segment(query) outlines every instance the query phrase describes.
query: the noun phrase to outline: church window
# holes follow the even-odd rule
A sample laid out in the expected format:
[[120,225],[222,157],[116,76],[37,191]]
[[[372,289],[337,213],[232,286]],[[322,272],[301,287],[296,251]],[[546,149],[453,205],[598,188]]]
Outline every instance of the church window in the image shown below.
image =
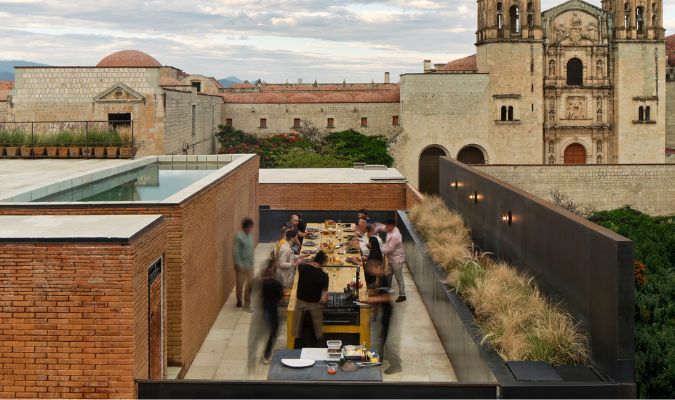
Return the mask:
[[260,128],[262,129],[266,129],[267,127],[267,119],[265,118],[261,118],[259,122],[260,122],[259,127]]
[[629,3],[625,3],[624,10],[624,27],[625,29],[629,29],[630,28],[630,24],[631,8]]
[[518,6],[515,5],[510,8],[509,16],[510,18],[510,25],[511,33],[517,34],[521,32],[520,21],[520,11]]
[[301,127],[301,119],[299,118],[294,118],[293,124],[293,128],[295,128],[296,129]]
[[638,121],[645,121],[645,108],[642,106],[640,106],[638,112]]
[[333,117],[329,117],[328,119],[327,117],[327,128],[334,128],[335,126],[334,119]]
[[638,34],[644,34],[644,27],[645,23],[644,16],[644,7],[640,6],[636,8],[636,18],[637,28]]
[[652,27],[655,28],[657,27],[658,23],[657,19],[657,15],[653,14],[655,15],[652,15]]
[[646,105],[644,115],[644,120],[647,121],[651,121],[651,107]]
[[507,121],[507,108],[506,106],[502,106],[501,109],[501,116],[500,120],[503,121]]
[[508,109],[508,113],[507,111],[508,116],[507,117],[508,121],[514,121],[514,110],[513,106],[509,106]]
[[502,3],[498,1],[496,11],[497,9],[497,27],[500,32],[503,28],[504,24],[502,12]]
[[579,86],[583,85],[583,64],[581,60],[577,58],[572,58],[567,65],[567,85],[574,86]]

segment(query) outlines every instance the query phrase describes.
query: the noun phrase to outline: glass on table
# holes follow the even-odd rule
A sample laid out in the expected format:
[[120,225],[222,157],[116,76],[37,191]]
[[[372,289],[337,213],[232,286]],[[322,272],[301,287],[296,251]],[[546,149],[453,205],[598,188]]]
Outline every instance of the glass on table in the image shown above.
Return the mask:
[[328,363],[327,366],[327,372],[329,375],[333,375],[337,374],[338,364],[336,363]]

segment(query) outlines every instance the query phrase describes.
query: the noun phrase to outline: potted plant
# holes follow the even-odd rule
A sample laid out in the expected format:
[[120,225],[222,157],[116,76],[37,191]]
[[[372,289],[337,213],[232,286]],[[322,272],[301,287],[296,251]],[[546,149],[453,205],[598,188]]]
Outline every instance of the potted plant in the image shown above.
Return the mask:
[[113,131],[109,133],[107,146],[106,149],[106,154],[109,159],[113,158],[117,158],[119,148],[122,144],[122,140],[118,132]]
[[81,146],[84,142],[84,135],[77,133],[72,134],[71,140],[68,147],[69,153],[70,158],[80,158],[82,154],[82,150]]
[[105,158],[105,132],[95,130],[88,133],[89,143],[93,146],[94,156],[98,159]]
[[46,145],[45,140],[45,135],[35,135],[34,137],[33,152],[34,158],[42,158],[44,157]]
[[120,158],[133,158],[135,154],[135,150],[133,140],[129,134],[125,134],[121,136],[121,145],[119,150],[119,154]]
[[2,158],[6,157],[5,146],[6,146],[7,136],[7,132],[2,130],[0,130],[0,158]]
[[62,159],[68,158],[69,154],[69,146],[72,142],[72,134],[67,131],[62,131],[56,137],[57,141],[57,145],[58,157]]
[[87,159],[91,157],[93,152],[93,148],[91,146],[91,141],[90,132],[86,131],[82,135],[81,133],[82,152],[82,156]]
[[21,139],[20,148],[20,153],[22,158],[27,159],[31,158],[32,156],[32,145],[33,145],[32,141],[31,136],[27,135],[28,134],[23,134]]
[[41,140],[45,147],[47,156],[49,158],[58,158],[58,149],[56,141],[56,136],[52,134],[46,134],[41,137]]
[[8,133],[6,140],[6,147],[5,147],[8,158],[18,158],[20,153],[20,147],[23,141],[23,133],[16,131],[12,131]]

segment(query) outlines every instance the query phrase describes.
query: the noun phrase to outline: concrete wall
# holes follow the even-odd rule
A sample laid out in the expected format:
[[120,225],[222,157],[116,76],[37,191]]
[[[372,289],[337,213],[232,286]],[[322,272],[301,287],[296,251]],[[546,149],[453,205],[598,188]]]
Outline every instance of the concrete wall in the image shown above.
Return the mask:
[[[227,119],[232,119],[233,128],[255,135],[265,136],[292,132],[295,118],[311,121],[317,128],[337,132],[352,129],[367,135],[384,135],[389,137],[400,131],[400,127],[393,125],[393,116],[400,116],[400,103],[358,103],[294,104],[227,104],[223,104],[222,118],[222,124],[226,124]],[[334,118],[334,128],[328,130],[327,123],[328,118]],[[267,129],[260,128],[260,118],[265,118],[267,122]],[[361,117],[368,118],[368,127],[361,127]]]
[[675,213],[675,187],[670,183],[675,182],[675,165],[604,165],[582,166],[514,166],[508,165],[476,166],[477,169],[548,201],[551,201],[550,191],[558,190],[580,204],[589,205],[599,210],[615,209],[627,205],[651,215],[669,215]]
[[128,244],[110,243],[0,243],[0,288],[2,307],[0,325],[3,329],[3,340],[1,345],[3,378],[0,384],[0,396],[4,398],[135,398],[135,379],[148,379],[148,301],[147,281],[149,266],[166,251],[166,229],[160,225],[146,231]]
[[[214,136],[220,123],[220,116],[222,101],[221,97],[198,94],[194,91],[180,91],[165,89],[166,96],[165,103],[165,127],[164,144],[165,154],[214,154],[217,150]],[[193,106],[195,106],[194,129],[193,133]],[[189,147],[186,152],[182,149],[185,144]]]

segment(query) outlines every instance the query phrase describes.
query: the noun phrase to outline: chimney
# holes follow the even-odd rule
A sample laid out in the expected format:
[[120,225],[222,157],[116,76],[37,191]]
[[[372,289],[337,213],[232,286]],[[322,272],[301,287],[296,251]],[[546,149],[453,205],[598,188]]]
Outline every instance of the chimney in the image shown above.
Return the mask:
[[389,84],[390,82],[390,74],[389,72],[385,72],[384,75],[384,82],[385,84]]
[[303,82],[302,78],[298,78],[298,84],[301,85],[303,84]]
[[430,72],[431,68],[431,60],[424,60],[424,72]]

